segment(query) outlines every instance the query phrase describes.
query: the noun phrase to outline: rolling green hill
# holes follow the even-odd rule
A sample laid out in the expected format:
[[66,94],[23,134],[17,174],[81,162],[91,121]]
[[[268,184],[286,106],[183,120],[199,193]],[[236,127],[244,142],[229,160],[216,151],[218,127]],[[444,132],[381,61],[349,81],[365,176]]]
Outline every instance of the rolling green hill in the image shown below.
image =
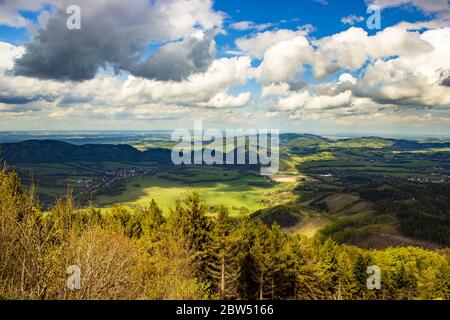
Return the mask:
[[133,162],[154,161],[160,163],[171,163],[170,149],[152,149],[142,152],[129,145],[85,144],[87,145],[75,145],[64,142],[51,140],[29,140],[18,143],[10,143],[0,144],[0,158],[10,164],[25,163],[29,164],[50,163],[60,163],[81,161],[96,162],[104,161],[123,162]]

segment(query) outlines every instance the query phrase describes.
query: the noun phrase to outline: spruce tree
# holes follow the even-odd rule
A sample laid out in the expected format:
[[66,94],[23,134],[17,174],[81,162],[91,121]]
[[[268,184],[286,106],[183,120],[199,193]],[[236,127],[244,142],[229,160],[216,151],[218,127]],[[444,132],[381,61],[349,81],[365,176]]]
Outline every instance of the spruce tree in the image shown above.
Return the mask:
[[207,250],[211,241],[211,236],[212,224],[210,220],[207,216],[207,207],[200,202],[200,197],[197,192],[193,192],[182,202],[177,202],[176,208],[171,213],[168,218],[168,222],[171,232],[178,234],[186,241],[187,248],[193,252],[194,252],[194,263],[196,264],[199,277],[205,278],[206,272],[206,268]]
[[353,274],[355,281],[356,286],[355,291],[356,297],[361,298],[363,297],[367,290],[367,273],[368,261],[367,257],[363,254],[359,254],[356,259],[353,268]]
[[251,224],[251,229],[244,230],[244,233],[247,252],[245,258],[245,263],[251,263],[251,266],[245,266],[253,283],[258,286],[253,291],[253,298],[261,300],[274,296],[274,278],[278,269],[278,257],[281,253],[282,244],[284,237],[279,227],[275,224],[271,229],[261,221],[256,221]]
[[221,206],[216,220],[214,226],[212,240],[211,244],[208,250],[207,272],[213,284],[213,287],[223,301],[225,299],[235,298],[237,295],[239,273],[240,269],[237,256],[238,247],[236,244],[237,241],[235,235],[231,232],[233,231],[228,211],[225,207]]
[[152,199],[148,207],[143,210],[143,216],[141,224],[142,224],[142,229],[145,236],[151,237],[156,235],[156,231],[160,226],[164,224],[165,220],[164,215],[163,217],[163,212],[158,206],[154,199]]
[[325,298],[329,299],[333,298],[337,298],[336,294],[339,294],[339,278],[337,260],[337,246],[335,242],[329,237],[321,247],[320,251],[322,275],[320,280],[321,284],[321,289]]

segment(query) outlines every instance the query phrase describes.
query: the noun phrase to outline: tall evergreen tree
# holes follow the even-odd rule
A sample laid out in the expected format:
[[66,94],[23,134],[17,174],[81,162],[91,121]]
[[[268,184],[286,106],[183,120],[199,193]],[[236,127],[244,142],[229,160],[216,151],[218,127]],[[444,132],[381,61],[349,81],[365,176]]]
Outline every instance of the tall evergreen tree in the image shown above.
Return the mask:
[[[242,280],[244,286],[245,295],[251,295],[246,298],[253,298],[261,300],[271,298],[274,293],[274,280],[275,274],[278,270],[278,257],[281,253],[284,237],[279,227],[275,225],[271,228],[267,227],[262,221],[247,221],[241,225],[241,239],[243,246],[241,268],[247,273]],[[248,291],[249,287],[254,288]]]
[[170,227],[171,232],[178,233],[181,235],[186,242],[188,249],[195,253],[195,257],[194,262],[197,266],[198,275],[203,278],[205,277],[206,273],[207,251],[211,242],[211,238],[212,224],[210,220],[207,216],[207,207],[201,203],[199,194],[197,192],[193,192],[182,202],[177,202],[176,208],[171,213],[168,218],[168,222]]
[[221,206],[214,227],[212,241],[208,251],[207,272],[213,283],[213,287],[218,293],[219,297],[223,300],[237,297],[238,281],[240,269],[237,256],[238,256],[238,251],[237,240],[232,227],[228,211],[225,207]]
[[367,267],[369,266],[368,257],[362,253],[356,257],[356,259],[353,268],[353,274],[355,281],[356,286],[355,293],[356,297],[359,298],[363,298],[365,294],[367,291]]
[[142,229],[145,236],[151,237],[156,235],[156,231],[160,226],[164,224],[165,220],[164,215],[163,217],[163,212],[158,206],[154,199],[152,199],[148,207],[143,210]]
[[325,298],[338,298],[340,287],[339,279],[337,258],[338,252],[338,248],[335,242],[330,238],[328,238],[320,249],[321,266],[322,274],[320,278],[321,285],[321,289]]

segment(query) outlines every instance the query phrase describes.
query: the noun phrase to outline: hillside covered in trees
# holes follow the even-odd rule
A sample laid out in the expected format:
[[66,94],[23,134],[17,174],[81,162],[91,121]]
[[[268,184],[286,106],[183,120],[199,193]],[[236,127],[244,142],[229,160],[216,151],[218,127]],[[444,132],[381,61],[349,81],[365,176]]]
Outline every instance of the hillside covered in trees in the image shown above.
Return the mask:
[[106,144],[93,144],[75,145],[61,141],[47,140],[29,140],[17,143],[6,143],[0,144],[0,159],[9,163],[50,163],[55,162],[60,163],[78,161],[91,161],[95,162],[104,161],[129,162],[139,162],[150,161],[158,163],[166,163],[170,162],[171,156],[171,151],[167,149],[162,149],[156,148],[141,152],[132,146],[123,144],[116,145]]
[[[218,215],[212,217],[196,192],[175,205],[173,210],[163,213],[153,200],[145,207],[132,209],[119,206],[102,210],[92,207],[78,210],[70,193],[63,199],[58,199],[51,209],[42,212],[34,190],[24,192],[17,174],[4,167],[0,170],[0,298],[7,299],[402,299],[450,299],[450,268],[445,251],[435,252],[412,247],[365,250],[352,246],[337,244],[330,239],[308,238],[282,232],[279,226],[267,224],[256,218],[243,217],[231,218],[223,206]],[[71,291],[66,287],[66,268],[75,264],[81,268],[81,290]],[[367,268],[370,264],[380,266],[381,272],[381,290],[367,290]]]

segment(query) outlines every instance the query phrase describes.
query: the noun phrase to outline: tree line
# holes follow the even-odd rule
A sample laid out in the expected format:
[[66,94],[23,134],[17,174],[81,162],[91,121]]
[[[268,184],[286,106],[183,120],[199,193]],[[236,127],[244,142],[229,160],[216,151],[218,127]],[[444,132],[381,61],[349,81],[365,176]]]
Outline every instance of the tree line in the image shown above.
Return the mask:
[[[46,212],[41,209],[34,189],[24,190],[16,173],[3,166],[0,170],[0,298],[5,299],[247,299],[255,300],[278,299],[343,299],[450,299],[450,266],[444,254],[411,247],[380,250],[364,250],[353,246],[339,245],[330,239],[308,238],[295,234],[287,234],[276,224],[270,225],[249,216],[230,217],[226,208],[221,206],[214,216],[196,193],[192,193],[183,201],[178,201],[170,212],[163,213],[154,200],[146,207],[133,208],[118,206],[108,209],[97,209],[93,205],[83,209],[77,209],[70,192]],[[381,270],[381,290],[367,289],[367,267],[377,265]],[[81,271],[81,288],[73,291],[67,287],[67,267],[77,265]]]

